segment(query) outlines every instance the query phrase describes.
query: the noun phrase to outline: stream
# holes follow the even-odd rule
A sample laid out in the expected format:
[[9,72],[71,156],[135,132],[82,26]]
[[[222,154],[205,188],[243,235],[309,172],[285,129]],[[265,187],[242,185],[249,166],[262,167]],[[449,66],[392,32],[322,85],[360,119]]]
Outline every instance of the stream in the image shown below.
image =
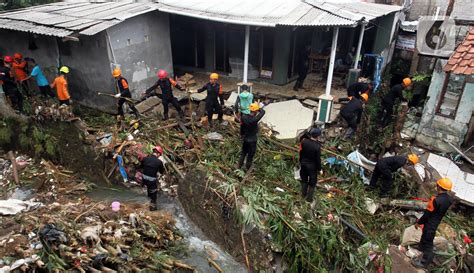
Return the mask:
[[[239,263],[231,256],[224,251],[212,241],[208,240],[201,230],[189,219],[177,198],[172,198],[167,196],[161,192],[159,192],[157,204],[159,210],[171,213],[176,222],[176,226],[184,237],[185,243],[188,247],[188,254],[177,257],[197,269],[200,272],[218,272],[214,268],[209,266],[207,259],[209,257],[208,252],[212,253],[213,258],[218,257],[214,261],[226,272],[244,273],[247,272],[246,268],[243,264]],[[121,186],[114,185],[106,187],[101,186],[96,188],[87,194],[87,196],[97,201],[109,201],[109,203],[116,201],[123,202],[148,203],[149,201],[146,195],[145,187],[142,191],[138,188],[129,189]]]

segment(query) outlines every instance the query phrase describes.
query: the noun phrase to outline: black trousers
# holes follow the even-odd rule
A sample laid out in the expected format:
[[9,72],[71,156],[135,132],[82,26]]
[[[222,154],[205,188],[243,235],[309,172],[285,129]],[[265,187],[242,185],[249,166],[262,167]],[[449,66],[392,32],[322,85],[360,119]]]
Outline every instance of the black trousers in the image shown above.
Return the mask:
[[306,79],[308,72],[308,70],[306,69],[304,70],[300,70],[298,73],[298,77],[297,79],[294,87],[297,88],[303,88],[303,84],[305,79]]
[[256,153],[257,145],[257,141],[253,142],[254,141],[250,142],[244,140],[242,145],[242,149],[239,161],[239,168],[243,166],[245,160],[246,158],[246,169],[250,169],[251,166],[253,162],[253,159]]
[[306,184],[312,187],[315,187],[317,183],[317,169],[313,166],[310,164],[306,164],[302,163],[301,166],[300,172],[301,182]]
[[66,100],[59,100],[61,106],[63,104],[70,105],[70,100],[68,99]]
[[55,96],[51,89],[49,85],[45,86],[39,86],[40,93],[45,97],[53,97]]
[[175,97],[170,97],[172,98],[163,98],[162,100],[164,111],[164,119],[168,119],[169,105],[171,103],[179,113],[180,117],[184,117],[184,113]]
[[382,122],[383,126],[387,126],[392,121],[392,117],[393,113],[394,104],[389,103],[382,101]]
[[121,97],[118,101],[118,115],[122,116],[124,115],[123,106],[126,102],[135,115],[136,116],[138,116],[138,111],[133,104],[129,103],[126,99],[122,98]]
[[212,118],[214,113],[217,113],[218,115],[218,120],[221,121],[223,120],[223,113],[222,108],[218,101],[217,100],[215,101],[210,101],[206,102],[206,110],[209,124],[212,125]]
[[381,167],[377,164],[372,175],[372,177],[370,181],[370,187],[375,188],[380,177],[383,179],[381,187],[381,195],[388,195],[390,192],[392,187],[393,179],[391,171],[387,168]]
[[153,181],[148,181],[150,180],[143,179],[143,182],[147,188],[147,196],[149,197],[151,205],[156,207],[157,197],[158,188],[157,184],[157,180]]
[[422,235],[419,245],[419,250],[423,252],[423,257],[422,255],[421,263],[425,265],[429,265],[432,261],[434,257],[433,246],[433,242],[435,237],[437,226],[434,226],[428,223],[425,223]]
[[15,89],[11,90],[5,91],[6,96],[8,97],[11,103],[13,108],[19,111],[23,111],[23,96],[19,90],[18,89]]

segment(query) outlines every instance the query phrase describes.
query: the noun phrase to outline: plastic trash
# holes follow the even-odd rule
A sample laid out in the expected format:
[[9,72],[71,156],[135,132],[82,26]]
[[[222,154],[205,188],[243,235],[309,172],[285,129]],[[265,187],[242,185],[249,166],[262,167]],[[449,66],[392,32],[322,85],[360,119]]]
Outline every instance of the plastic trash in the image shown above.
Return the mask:
[[205,139],[211,140],[215,140],[219,141],[223,140],[223,136],[219,133],[215,132],[211,132],[204,136]]
[[47,224],[40,230],[39,234],[41,241],[49,247],[53,246],[53,245],[57,246],[61,244],[66,243],[68,240],[65,233],[59,229],[53,224]]
[[113,203],[112,201],[111,207],[114,212],[118,212],[120,209],[120,202],[116,201],[114,201]]

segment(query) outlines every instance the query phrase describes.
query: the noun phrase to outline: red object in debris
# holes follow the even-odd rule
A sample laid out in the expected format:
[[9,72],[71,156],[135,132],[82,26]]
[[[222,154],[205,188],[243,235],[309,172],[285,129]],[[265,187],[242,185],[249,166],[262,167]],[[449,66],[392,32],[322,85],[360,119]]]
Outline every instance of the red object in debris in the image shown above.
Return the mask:
[[143,174],[140,172],[136,172],[135,177],[135,181],[139,183],[142,183],[143,178]]
[[419,201],[428,202],[429,200],[429,199],[417,197],[412,197],[411,200]]
[[190,139],[186,139],[184,142],[184,144],[187,149],[192,149],[194,146],[191,140]]
[[384,273],[384,267],[383,266],[379,266],[377,269],[377,273]]
[[472,242],[472,241],[466,234],[463,239],[464,241],[464,243],[469,244],[473,243]]
[[86,253],[88,252],[87,247],[88,246],[82,246],[79,250],[81,251],[79,252]]
[[75,260],[74,261],[74,266],[77,268],[81,267],[81,260],[77,259]]

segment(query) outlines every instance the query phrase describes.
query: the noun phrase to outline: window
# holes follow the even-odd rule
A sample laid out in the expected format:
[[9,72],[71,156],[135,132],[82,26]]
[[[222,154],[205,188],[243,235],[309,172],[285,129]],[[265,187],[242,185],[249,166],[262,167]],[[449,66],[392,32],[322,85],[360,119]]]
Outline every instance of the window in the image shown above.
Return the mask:
[[437,114],[443,116],[451,118],[455,117],[458,106],[463,93],[463,91],[465,84],[465,75],[453,74],[449,73],[446,77],[442,92],[437,108]]

